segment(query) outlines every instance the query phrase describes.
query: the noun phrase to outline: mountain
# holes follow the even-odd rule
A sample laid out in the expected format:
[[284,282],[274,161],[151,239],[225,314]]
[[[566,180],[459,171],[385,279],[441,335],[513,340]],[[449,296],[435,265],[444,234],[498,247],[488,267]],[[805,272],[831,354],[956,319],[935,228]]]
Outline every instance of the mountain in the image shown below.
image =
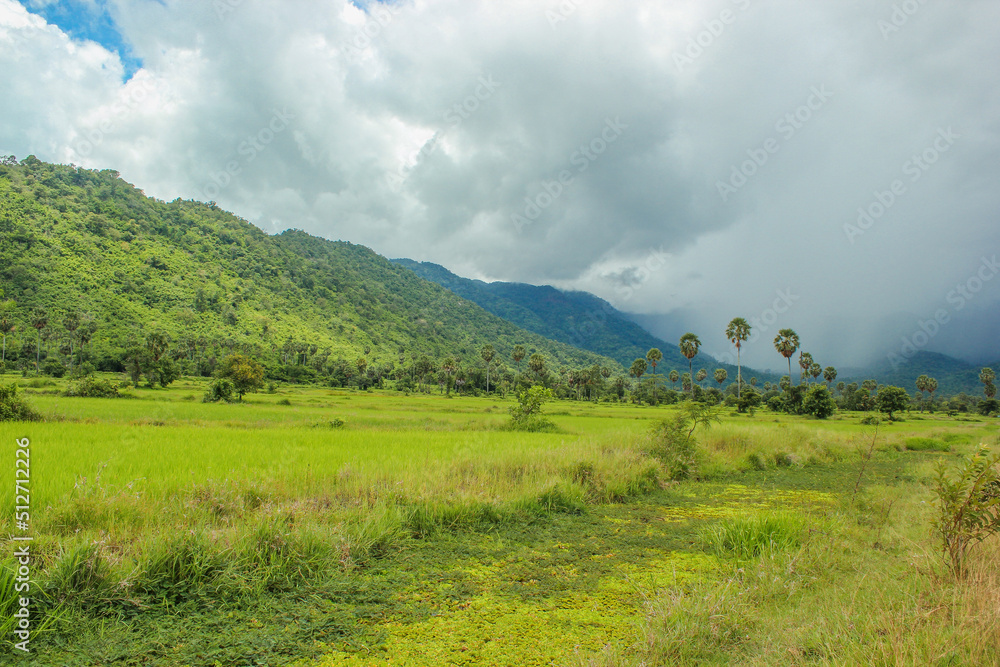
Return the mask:
[[[670,343],[656,337],[602,299],[586,292],[560,290],[553,287],[503,282],[488,282],[460,277],[440,265],[406,259],[394,259],[393,261],[479,305],[488,311],[535,333],[613,358],[627,369],[635,358],[644,358],[650,348],[656,347],[664,354],[656,372],[665,373],[672,369],[684,372],[689,368],[688,360],[680,353],[677,343]],[[704,368],[711,372],[720,367],[726,369],[732,381],[736,378],[736,366],[723,363],[700,351],[694,359],[694,370]],[[744,367],[744,378],[757,375],[761,383],[778,380],[780,375],[757,371]]]
[[[867,378],[874,378],[880,383],[902,387],[912,394],[916,391],[915,382],[918,376],[924,374],[938,380],[937,396],[951,395],[963,392],[983,398],[983,387],[978,378],[982,365],[977,365],[939,353],[924,351],[918,351],[902,363],[893,364],[887,361],[866,369],[845,369],[845,382],[860,382]],[[1000,361],[988,365],[996,371],[1000,371]]]
[[[67,315],[78,313],[95,328],[86,351],[99,368],[120,371],[129,350],[151,332],[165,333],[190,362],[240,348],[254,352],[270,367],[297,363],[324,372],[324,364],[338,358],[353,363],[361,356],[384,365],[424,355],[439,359],[450,355],[480,365],[479,351],[487,342],[495,346],[499,358],[509,360],[515,343],[544,354],[550,367],[607,365],[620,372],[613,360],[522,329],[360,245],[318,238],[293,229],[273,236],[212,204],[177,199],[169,203],[147,197],[112,170],[99,171],[44,163],[30,156],[18,164],[0,164],[0,296],[16,328],[7,338],[7,357],[34,360],[36,340],[41,336],[43,353],[67,355],[59,349],[73,342]],[[45,308],[48,326],[36,332],[31,321],[35,308]]]

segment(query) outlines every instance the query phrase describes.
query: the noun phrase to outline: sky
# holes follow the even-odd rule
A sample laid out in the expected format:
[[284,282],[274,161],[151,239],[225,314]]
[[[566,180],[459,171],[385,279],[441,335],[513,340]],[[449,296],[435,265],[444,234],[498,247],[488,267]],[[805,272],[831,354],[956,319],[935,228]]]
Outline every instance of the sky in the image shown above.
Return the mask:
[[914,0],[561,0],[405,0],[391,4],[340,0],[0,0],[0,153],[117,171],[152,197],[212,200],[272,233],[292,227],[369,246],[385,256],[436,262],[463,276],[583,289],[603,297],[668,341],[694,330],[708,354],[727,359],[726,323],[738,315],[750,321],[755,332],[742,351],[745,364],[780,370],[784,362],[770,343],[779,328],[791,327],[821,365],[904,364],[916,350],[940,351],[975,362],[1000,360],[1000,39],[1000,1],[977,0],[949,3]]

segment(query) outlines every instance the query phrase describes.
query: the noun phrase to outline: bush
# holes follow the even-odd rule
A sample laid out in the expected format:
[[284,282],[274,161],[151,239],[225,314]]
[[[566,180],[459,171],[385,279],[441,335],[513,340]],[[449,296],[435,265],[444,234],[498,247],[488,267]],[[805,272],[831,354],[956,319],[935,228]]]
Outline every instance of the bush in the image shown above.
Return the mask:
[[57,378],[62,378],[65,374],[67,370],[66,366],[56,359],[47,359],[42,366],[42,372],[46,375]]
[[84,378],[75,385],[71,385],[66,392],[66,396],[92,397],[105,398],[116,398],[120,397],[118,384],[109,380],[96,378],[88,376]]
[[944,461],[939,461],[933,491],[937,498],[938,514],[934,527],[941,540],[942,552],[950,569],[956,577],[962,578],[966,573],[965,563],[969,551],[981,542],[1000,531],[1000,456],[990,454],[987,445],[980,445],[975,455],[970,457],[957,467],[954,477],[947,470]]
[[663,463],[670,478],[676,480],[687,479],[696,475],[702,457],[693,434],[698,425],[709,427],[711,423],[719,421],[717,414],[712,407],[692,401],[685,404],[681,411],[668,418],[662,420],[653,427],[653,446],[648,452]]
[[741,393],[736,403],[738,413],[748,413],[752,416],[756,408],[760,406],[762,402],[762,397],[756,390],[749,386],[744,386]]
[[41,421],[41,416],[31,408],[29,404],[18,395],[19,389],[15,382],[8,385],[0,385],[0,422],[11,421]]
[[521,391],[518,395],[518,405],[510,407],[510,417],[509,427],[513,430],[528,431],[535,431],[552,429],[555,425],[550,421],[542,417],[542,404],[553,397],[551,389],[533,385],[530,389]]
[[234,402],[235,388],[233,382],[226,378],[216,378],[210,383],[202,402],[216,402],[221,401],[230,402]]
[[836,405],[827,387],[822,384],[815,384],[809,387],[802,402],[802,411],[819,419],[825,419],[832,415],[836,410]]
[[986,399],[979,402],[977,406],[977,409],[980,415],[985,416],[996,416],[1000,410],[1000,401],[993,399]]

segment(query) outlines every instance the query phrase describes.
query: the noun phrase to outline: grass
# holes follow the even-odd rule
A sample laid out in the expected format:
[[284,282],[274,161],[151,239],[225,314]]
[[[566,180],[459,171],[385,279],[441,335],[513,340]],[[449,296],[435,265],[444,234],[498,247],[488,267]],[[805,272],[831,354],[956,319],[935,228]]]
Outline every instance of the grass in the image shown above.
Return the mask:
[[[165,390],[129,389],[130,399],[62,398],[59,383],[24,387],[24,394],[47,422],[0,425],[0,447],[12,461],[15,438],[31,438],[35,613],[49,626],[35,641],[37,664],[294,664],[302,666],[392,664],[999,664],[996,549],[977,550],[965,582],[948,579],[930,531],[932,497],[926,486],[937,459],[956,460],[981,441],[996,442],[997,420],[953,420],[936,415],[880,427],[871,461],[860,467],[875,432],[850,413],[825,422],[758,412],[756,417],[725,415],[721,424],[696,432],[702,456],[693,479],[674,483],[650,450],[649,427],[672,409],[556,401],[545,408],[558,433],[504,432],[509,401],[285,386],[240,405],[201,404],[204,382],[185,379]],[[13,497],[3,495],[2,512],[13,511]],[[11,568],[0,568],[1,597]]]

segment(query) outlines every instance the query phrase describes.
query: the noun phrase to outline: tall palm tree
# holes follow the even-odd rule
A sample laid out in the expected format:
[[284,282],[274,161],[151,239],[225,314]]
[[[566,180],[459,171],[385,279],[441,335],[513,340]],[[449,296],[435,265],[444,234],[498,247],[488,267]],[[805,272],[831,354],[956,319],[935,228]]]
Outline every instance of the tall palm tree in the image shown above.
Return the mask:
[[485,362],[487,375],[486,380],[486,392],[489,393],[490,377],[490,365],[495,356],[495,348],[490,344],[486,344],[481,350],[481,356]]
[[920,393],[921,401],[924,399],[923,394],[927,389],[927,383],[929,378],[926,374],[922,374],[915,380],[915,385]]
[[749,337],[751,332],[751,326],[743,317],[735,317],[729,324],[726,329],[725,334],[728,340],[733,343],[737,350],[738,372],[737,384],[738,388],[738,397],[741,397],[741,387],[742,383],[741,372],[741,360],[740,356],[742,343],[746,341]]
[[534,353],[529,359],[529,369],[535,374],[537,379],[541,380],[541,377],[545,369],[545,358],[539,353]]
[[820,364],[813,362],[810,366],[808,370],[809,375],[812,376],[814,381],[824,372]]
[[727,371],[723,368],[719,368],[714,371],[714,378],[721,387],[722,383],[727,379],[728,375]]
[[657,397],[656,376],[656,366],[662,359],[662,353],[659,349],[654,347],[647,352],[646,358],[648,362],[652,367],[653,383],[653,398],[655,403]]
[[832,383],[836,380],[837,374],[837,370],[832,366],[827,366],[823,371],[823,375],[828,385],[828,389],[832,390]]
[[451,380],[452,376],[458,368],[458,363],[455,358],[448,356],[442,363],[441,369],[446,375],[446,387],[447,395],[450,396]]
[[679,372],[675,370],[671,370],[668,376],[671,383],[676,384],[680,378]]
[[773,342],[776,350],[788,361],[789,375],[789,382],[791,382],[791,370],[790,359],[797,350],[800,342],[798,334],[793,330],[789,328],[780,329]]
[[699,339],[695,334],[688,332],[681,337],[679,343],[680,352],[689,360],[689,377],[694,378],[693,365],[693,359],[698,353],[701,344]]
[[517,365],[518,374],[520,374],[520,363],[526,355],[526,348],[522,345],[519,344],[514,346],[512,354],[512,358]]
[[44,308],[38,307],[31,312],[31,326],[36,329],[37,333],[36,354],[36,374],[40,365],[41,335],[42,330],[48,326],[48,315]]
[[631,375],[637,379],[638,393],[641,398],[641,379],[647,369],[647,361],[641,358],[637,358],[632,363],[629,370],[630,375]]
[[695,377],[699,384],[703,381],[708,377],[708,373],[706,369],[700,369],[697,373]]
[[814,363],[812,355],[809,353],[802,351],[800,353],[799,364],[802,369],[800,377],[805,380],[808,385],[808,377],[811,365]]
[[927,390],[930,395],[931,407],[933,411],[933,394],[936,390],[938,386],[938,383],[936,379],[930,376],[927,381]]

